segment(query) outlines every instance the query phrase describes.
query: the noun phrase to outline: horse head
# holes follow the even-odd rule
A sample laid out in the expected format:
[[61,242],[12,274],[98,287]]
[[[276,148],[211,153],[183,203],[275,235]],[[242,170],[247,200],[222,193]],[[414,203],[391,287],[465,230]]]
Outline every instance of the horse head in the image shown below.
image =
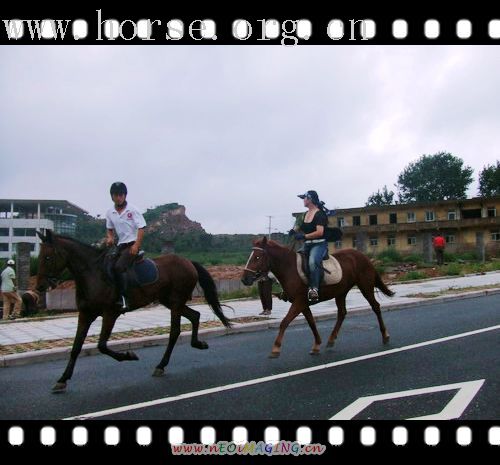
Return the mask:
[[36,287],[37,291],[42,292],[52,288],[56,286],[60,275],[67,266],[67,258],[65,253],[60,247],[56,247],[57,237],[54,237],[51,230],[47,230],[45,235],[37,231],[37,234],[42,241],[38,258],[38,264],[37,283]]
[[241,280],[244,285],[249,286],[253,284],[258,279],[268,274],[270,270],[270,258],[267,252],[267,248],[269,247],[269,243],[264,235],[263,239],[254,241],[252,250],[244,270]]

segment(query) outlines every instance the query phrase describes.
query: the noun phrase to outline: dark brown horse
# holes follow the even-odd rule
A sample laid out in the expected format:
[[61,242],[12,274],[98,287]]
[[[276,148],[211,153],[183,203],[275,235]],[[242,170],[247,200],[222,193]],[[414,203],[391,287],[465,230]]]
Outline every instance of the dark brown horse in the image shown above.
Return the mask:
[[[255,280],[271,271],[279,281],[288,299],[292,304],[287,314],[280,325],[279,333],[274,343],[270,357],[274,358],[280,355],[284,333],[289,324],[301,313],[303,313],[314,335],[314,343],[310,353],[315,356],[320,350],[321,340],[307,298],[307,285],[303,283],[297,270],[297,256],[295,252],[265,237],[261,240],[256,241],[242,277],[242,282],[246,285],[251,285]],[[337,284],[322,286],[319,291],[320,302],[335,298],[338,311],[336,324],[328,340],[327,348],[333,346],[346,314],[346,297],[351,288],[356,285],[370,304],[377,317],[384,344],[389,341],[389,335],[383,321],[379,304],[374,295],[374,287],[380,290],[389,297],[394,295],[383,282],[370,260],[366,256],[354,249],[337,251],[334,256],[340,264],[342,271],[342,278]]]
[[[98,344],[99,351],[119,361],[138,360],[137,356],[131,351],[117,352],[110,349],[107,344],[115,323],[121,312],[120,306],[116,304],[118,293],[113,284],[107,279],[103,264],[104,252],[71,238],[57,235],[47,231],[46,236],[39,234],[42,241],[39,257],[39,267],[37,279],[37,290],[43,291],[52,286],[65,268],[69,268],[76,280],[76,297],[78,312],[78,326],[71,353],[69,362],[62,376],[53,388],[54,393],[65,391],[67,381],[71,378],[75,364],[90,326],[98,316],[102,316],[102,327]],[[130,289],[130,309],[134,310],[155,301],[159,302],[171,310],[171,324],[169,342],[163,357],[153,373],[153,377],[163,375],[180,332],[181,315],[187,318],[192,324],[191,346],[198,349],[207,349],[208,345],[198,339],[198,333],[200,314],[186,305],[198,281],[201,285],[208,303],[215,314],[227,328],[231,324],[224,314],[219,301],[215,284],[208,271],[199,264],[172,254],[158,257],[154,261],[158,267],[159,277],[155,283],[137,288]]]

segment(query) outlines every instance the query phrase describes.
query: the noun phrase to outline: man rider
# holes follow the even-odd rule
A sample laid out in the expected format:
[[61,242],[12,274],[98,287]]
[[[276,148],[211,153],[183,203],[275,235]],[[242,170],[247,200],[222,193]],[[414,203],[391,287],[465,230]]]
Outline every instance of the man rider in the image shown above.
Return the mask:
[[143,216],[137,208],[127,202],[127,186],[122,182],[115,182],[111,185],[110,192],[114,206],[107,211],[106,216],[106,226],[107,230],[106,243],[109,246],[113,246],[115,239],[115,232],[118,237],[118,252],[114,260],[113,268],[115,277],[115,281],[118,287],[121,298],[118,303],[124,312],[129,310],[127,291],[128,291],[127,276],[127,269],[134,261],[140,249],[143,240],[146,223]]

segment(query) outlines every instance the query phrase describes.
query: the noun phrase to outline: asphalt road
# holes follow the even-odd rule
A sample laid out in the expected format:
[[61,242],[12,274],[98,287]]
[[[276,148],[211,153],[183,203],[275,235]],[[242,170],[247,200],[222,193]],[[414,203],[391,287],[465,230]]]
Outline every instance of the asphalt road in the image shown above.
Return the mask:
[[[500,418],[500,327],[500,294],[475,299],[415,307],[382,313],[391,337],[390,344],[383,346],[375,315],[371,314],[348,314],[335,347],[331,349],[323,348],[333,326],[333,320],[319,323],[319,329],[324,341],[320,356],[309,355],[313,337],[307,324],[290,327],[286,333],[281,358],[268,359],[277,330],[273,330],[219,337],[209,340],[210,348],[204,351],[193,349],[187,344],[177,344],[165,377],[150,377],[165,348],[154,347],[137,350],[140,361],[119,363],[104,355],[79,358],[66,394],[51,394],[51,388],[64,369],[66,360],[0,369],[0,418],[5,420],[56,419],[86,416],[108,420],[121,419],[150,420],[216,419],[305,420],[339,418],[399,420],[437,414],[443,411],[462,420]],[[386,399],[368,399],[360,408],[360,398],[388,394]]]

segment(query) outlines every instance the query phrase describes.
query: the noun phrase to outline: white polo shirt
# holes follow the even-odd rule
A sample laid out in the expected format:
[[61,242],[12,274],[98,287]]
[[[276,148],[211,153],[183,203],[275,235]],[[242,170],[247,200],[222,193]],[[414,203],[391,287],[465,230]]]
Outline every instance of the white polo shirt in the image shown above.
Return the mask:
[[137,208],[129,203],[121,213],[118,213],[114,207],[108,210],[106,214],[106,229],[114,229],[118,237],[118,245],[135,241],[137,238],[138,229],[144,228],[146,225],[144,218]]

